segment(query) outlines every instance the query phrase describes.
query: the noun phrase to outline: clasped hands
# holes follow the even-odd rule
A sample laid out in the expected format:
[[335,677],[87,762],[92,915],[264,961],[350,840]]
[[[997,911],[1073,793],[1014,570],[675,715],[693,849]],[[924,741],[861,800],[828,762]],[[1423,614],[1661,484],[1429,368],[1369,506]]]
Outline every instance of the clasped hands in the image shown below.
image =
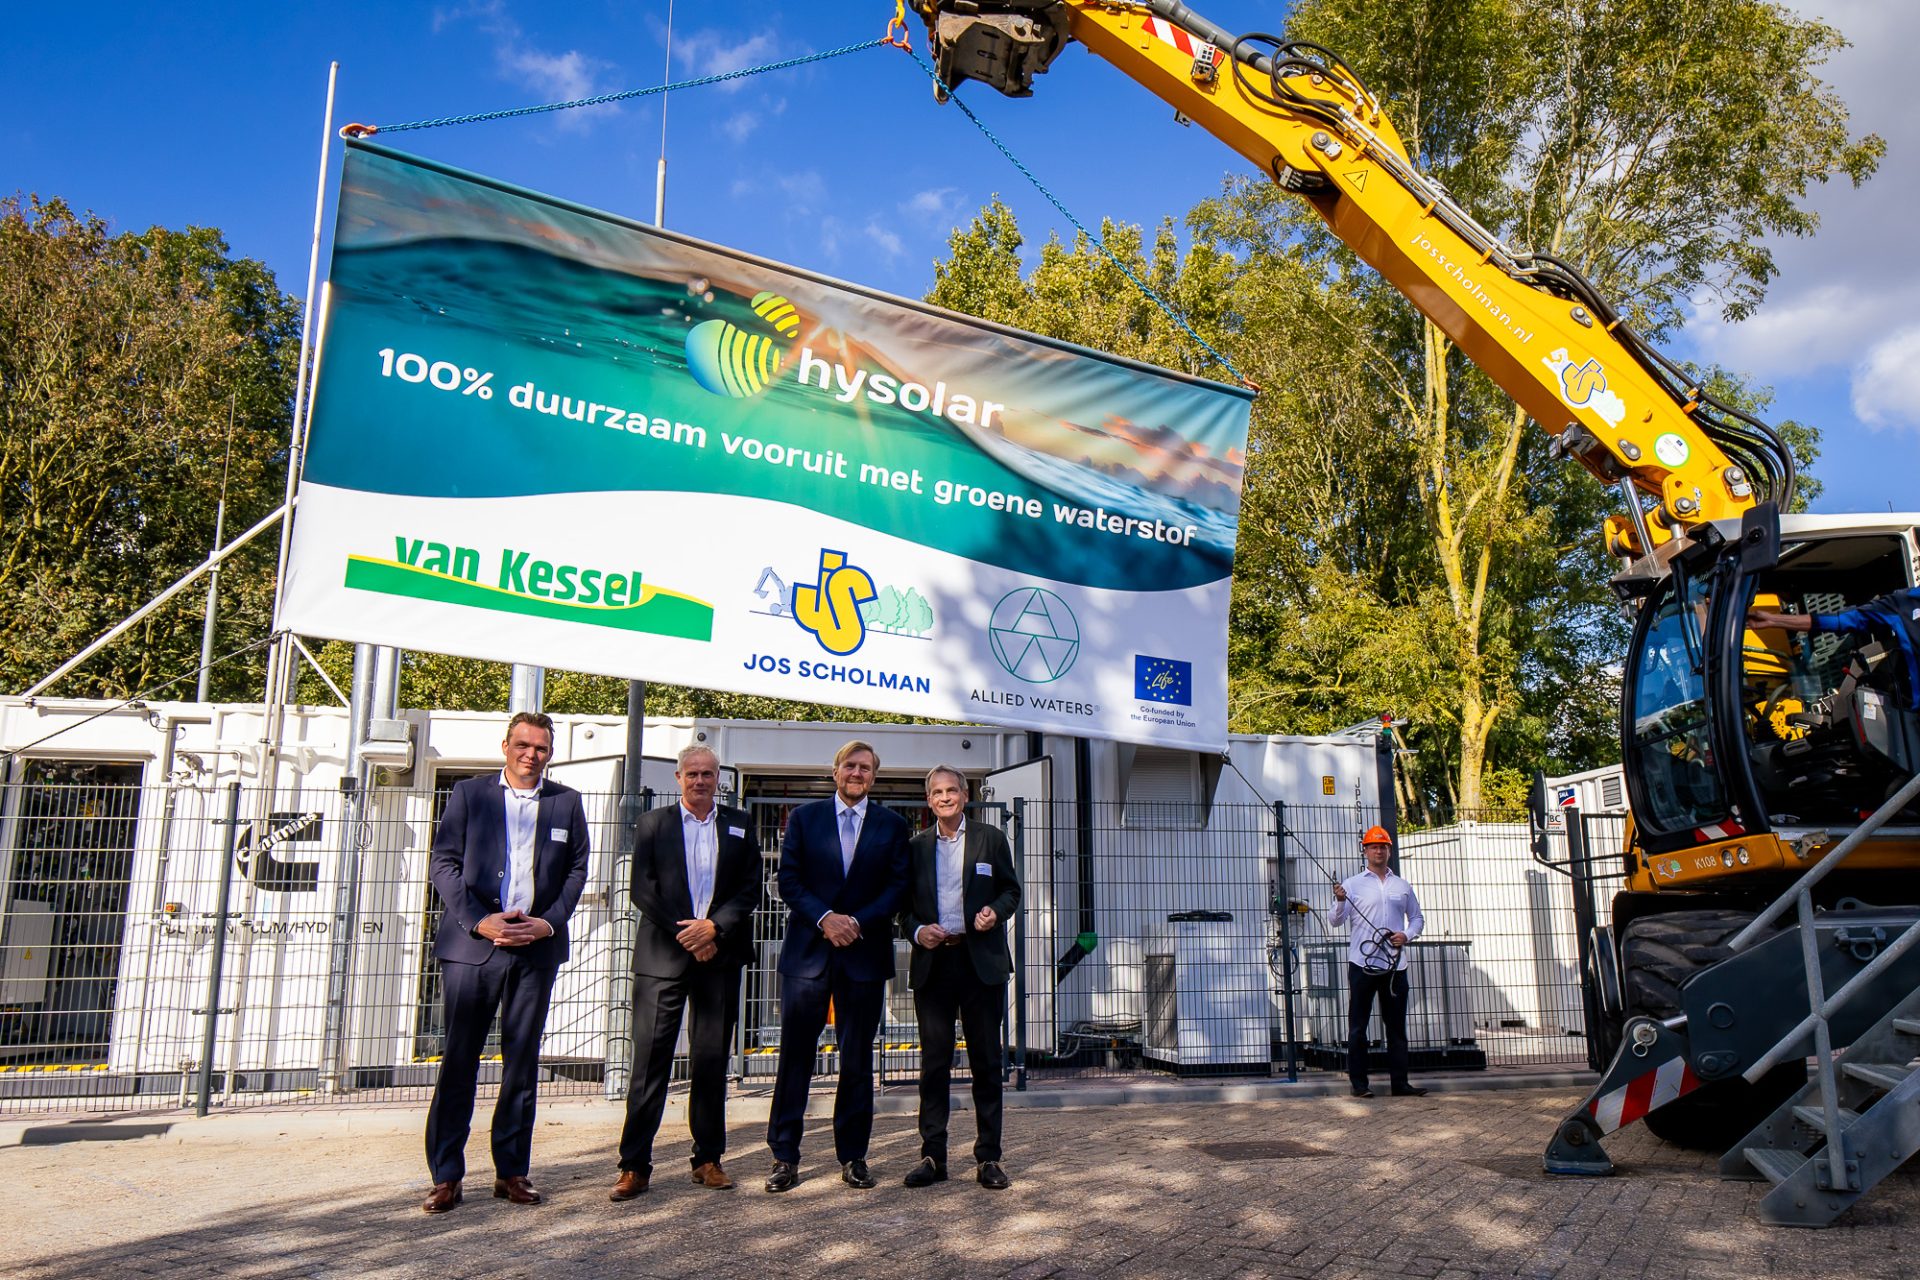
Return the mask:
[[516,909],[485,916],[475,927],[475,932],[501,947],[519,947],[552,936],[555,929],[544,919]]
[[703,962],[713,959],[717,954],[717,929],[710,919],[689,919],[676,922],[679,928],[675,940],[698,961]]
[[[930,949],[943,945],[948,939],[955,936],[937,924],[919,926],[915,933],[915,941],[923,947]],[[991,906],[981,908],[972,921],[975,932],[985,933],[994,927],[998,919],[997,914]]]
[[861,933],[858,921],[852,916],[835,912],[828,912],[820,920],[819,927],[830,944],[837,948],[847,947],[860,939]]

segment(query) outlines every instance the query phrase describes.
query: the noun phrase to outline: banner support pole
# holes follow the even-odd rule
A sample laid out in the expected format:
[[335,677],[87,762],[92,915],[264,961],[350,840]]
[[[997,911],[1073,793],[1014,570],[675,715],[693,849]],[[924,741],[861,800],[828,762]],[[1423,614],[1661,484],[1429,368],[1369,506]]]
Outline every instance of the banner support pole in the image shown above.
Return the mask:
[[[317,302],[319,269],[339,63],[336,59],[329,64],[311,241],[296,388],[290,427],[284,505],[288,514],[281,527],[273,597],[273,629],[278,632],[283,611],[293,518],[292,509],[302,469],[312,390],[312,356],[316,342],[314,327]],[[268,670],[264,696],[263,755],[261,763],[264,803],[269,809],[277,777],[278,754],[284,721],[286,654],[290,646],[278,639],[268,648]]]

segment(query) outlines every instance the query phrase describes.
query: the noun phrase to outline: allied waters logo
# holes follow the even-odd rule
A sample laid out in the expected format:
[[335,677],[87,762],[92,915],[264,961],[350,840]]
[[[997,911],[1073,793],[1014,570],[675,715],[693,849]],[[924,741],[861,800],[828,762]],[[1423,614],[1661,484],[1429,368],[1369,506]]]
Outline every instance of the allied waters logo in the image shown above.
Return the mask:
[[[689,371],[700,387],[714,394],[740,399],[756,395],[777,376],[787,350],[767,334],[749,332],[724,319],[711,319],[696,325],[687,333],[686,350]],[[760,292],[750,301],[753,312],[783,339],[792,339],[800,330],[800,314],[787,299],[771,292]]]
[[1039,587],[1024,587],[1008,593],[996,605],[989,621],[989,637],[994,656],[1003,668],[1017,678],[1030,684],[1049,683],[1062,677],[1072,668],[1080,650],[1080,632],[1075,614],[1058,595]]
[[848,655],[857,650],[865,640],[867,628],[860,606],[879,597],[869,573],[850,563],[845,552],[821,549],[814,584],[793,586],[790,612],[801,627],[815,636],[822,648],[835,655]]

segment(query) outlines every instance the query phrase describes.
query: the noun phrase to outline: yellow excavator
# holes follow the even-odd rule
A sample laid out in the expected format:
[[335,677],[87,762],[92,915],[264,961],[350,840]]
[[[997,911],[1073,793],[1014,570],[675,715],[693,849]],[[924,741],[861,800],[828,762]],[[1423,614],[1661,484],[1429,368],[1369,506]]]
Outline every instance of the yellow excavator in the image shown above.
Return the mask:
[[[1601,1137],[1639,1118],[1666,1139],[1727,1148],[1726,1173],[1774,1182],[1769,1219],[1803,1226],[1829,1220],[1920,1145],[1920,1075],[1910,1068],[1920,1031],[1920,698],[1900,636],[1750,625],[1750,613],[1838,614],[1915,585],[1919,516],[1831,517],[1788,515],[1796,482],[1792,451],[1769,425],[1711,396],[1686,370],[1651,347],[1569,262],[1505,244],[1414,165],[1376,95],[1334,52],[1307,42],[1227,32],[1175,0],[908,0],[925,24],[942,98],[969,79],[1018,98],[1072,42],[1115,67],[1311,205],[1341,242],[1383,276],[1554,438],[1552,449],[1621,495],[1602,535],[1620,567],[1612,586],[1637,619],[1622,672],[1621,753],[1631,815],[1608,920],[1583,920],[1582,963],[1598,1088],[1559,1126],[1545,1160],[1553,1173],[1608,1173]],[[1595,860],[1575,850],[1582,893]]]

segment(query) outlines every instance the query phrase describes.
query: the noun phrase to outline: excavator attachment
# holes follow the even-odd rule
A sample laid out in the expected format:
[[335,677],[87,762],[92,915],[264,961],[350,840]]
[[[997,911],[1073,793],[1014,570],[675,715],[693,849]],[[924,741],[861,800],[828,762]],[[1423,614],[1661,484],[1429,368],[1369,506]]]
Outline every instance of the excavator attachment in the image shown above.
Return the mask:
[[[954,87],[964,80],[977,80],[1010,97],[1031,96],[1033,77],[1045,72],[1069,39],[1068,18],[1057,0],[917,0],[911,5],[926,21],[936,70],[943,84]],[[944,101],[945,94],[937,89],[935,95]]]

